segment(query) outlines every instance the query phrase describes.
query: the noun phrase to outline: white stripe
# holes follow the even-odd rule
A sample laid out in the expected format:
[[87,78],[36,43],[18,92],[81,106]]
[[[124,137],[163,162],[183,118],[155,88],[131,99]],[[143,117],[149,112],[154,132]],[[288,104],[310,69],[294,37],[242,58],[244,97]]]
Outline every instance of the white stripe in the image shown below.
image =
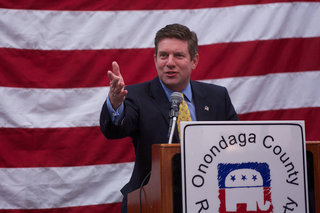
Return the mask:
[[[12,88],[0,87],[0,94],[2,94],[2,100],[0,103],[0,127],[42,128],[96,126],[99,126],[99,117],[102,105],[108,93],[109,87],[73,89],[34,89]],[[259,111],[283,109],[294,109],[308,107],[320,107],[320,89],[319,85],[320,79],[320,71],[310,71],[306,72],[271,74],[263,76],[258,76],[218,79],[219,80],[206,80],[206,82],[214,83],[227,87],[236,110],[240,114]]]
[[122,201],[122,196],[119,190],[127,183],[131,174],[133,167],[133,163],[125,163],[121,164],[100,165],[79,167],[62,167],[40,168],[0,168],[0,209],[38,209],[55,208],[79,206],[103,204],[113,203]]
[[199,44],[203,45],[224,42],[235,42],[300,37],[320,37],[320,3],[300,2],[298,3],[279,3],[255,5],[247,5],[219,8],[212,8],[189,10],[164,10],[142,11],[50,11],[26,10],[0,9],[0,21],[1,25],[0,38],[0,47],[28,49],[61,50],[84,49],[108,49],[131,48],[153,48],[153,41],[156,31],[170,23],[176,22],[186,25],[197,33],[199,38]]
[[203,82],[213,83],[227,87],[231,97],[234,106],[238,114],[241,114],[260,111],[287,109],[295,109],[309,107],[320,107],[320,97],[319,99],[320,89],[319,85],[320,79],[320,71],[311,71],[307,72],[283,73],[274,74],[270,74],[263,76],[239,77],[235,78],[230,78],[211,80],[206,80]]
[[109,91],[109,87],[84,88],[62,89],[28,89],[20,88],[0,87],[0,94],[2,94],[2,100],[0,103],[0,127],[42,128],[69,127],[95,126],[99,126],[99,115],[104,101],[105,101]]

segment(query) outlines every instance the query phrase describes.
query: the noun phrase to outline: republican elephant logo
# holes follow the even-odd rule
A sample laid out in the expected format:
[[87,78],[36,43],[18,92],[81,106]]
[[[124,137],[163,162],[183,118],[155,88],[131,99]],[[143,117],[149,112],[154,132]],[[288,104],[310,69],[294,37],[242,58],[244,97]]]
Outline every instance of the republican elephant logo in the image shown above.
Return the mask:
[[249,162],[251,163],[222,164],[218,164],[218,172],[219,194],[220,203],[219,212],[222,213],[236,212],[240,213],[244,213],[248,212],[253,213],[269,213],[273,212],[273,208],[271,198],[271,183],[270,172],[269,167],[267,163],[257,163]]

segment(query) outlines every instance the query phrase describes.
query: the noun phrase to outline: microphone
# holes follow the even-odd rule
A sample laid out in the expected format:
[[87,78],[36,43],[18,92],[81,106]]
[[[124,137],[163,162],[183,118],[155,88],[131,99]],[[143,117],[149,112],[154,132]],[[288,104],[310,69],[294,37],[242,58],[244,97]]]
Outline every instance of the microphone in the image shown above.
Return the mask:
[[170,96],[171,107],[170,108],[169,115],[170,121],[169,125],[168,138],[168,144],[171,144],[176,124],[176,121],[178,117],[179,111],[179,106],[183,99],[182,95],[178,92],[173,92]]

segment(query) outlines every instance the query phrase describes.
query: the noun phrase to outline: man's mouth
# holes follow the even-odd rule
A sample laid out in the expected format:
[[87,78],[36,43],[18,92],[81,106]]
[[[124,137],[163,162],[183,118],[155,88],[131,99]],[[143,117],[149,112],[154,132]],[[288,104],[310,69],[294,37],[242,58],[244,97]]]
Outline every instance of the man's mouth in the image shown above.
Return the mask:
[[174,76],[178,73],[174,71],[168,71],[164,73],[168,76]]

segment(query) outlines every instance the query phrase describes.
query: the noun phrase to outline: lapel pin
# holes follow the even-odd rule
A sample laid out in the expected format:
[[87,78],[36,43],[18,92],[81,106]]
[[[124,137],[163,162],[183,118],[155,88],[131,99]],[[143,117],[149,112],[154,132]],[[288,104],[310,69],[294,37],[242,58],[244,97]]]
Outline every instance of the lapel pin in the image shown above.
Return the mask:
[[204,110],[209,111],[209,107],[207,105],[206,107],[205,105]]

